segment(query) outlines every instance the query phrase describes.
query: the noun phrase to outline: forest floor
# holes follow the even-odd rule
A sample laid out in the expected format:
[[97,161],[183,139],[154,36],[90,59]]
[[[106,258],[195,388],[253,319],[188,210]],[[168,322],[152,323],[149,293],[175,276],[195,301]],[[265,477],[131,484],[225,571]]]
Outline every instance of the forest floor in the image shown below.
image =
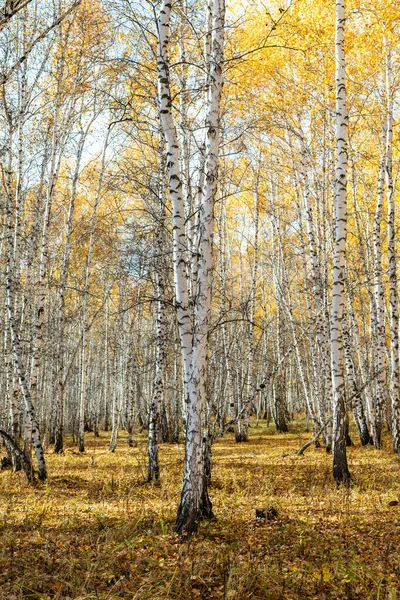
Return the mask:
[[[231,433],[216,443],[213,450],[213,481],[210,494],[218,521],[201,524],[198,535],[184,543],[172,531],[179,497],[183,460],[183,445],[162,445],[160,456],[162,478],[160,486],[146,484],[146,443],[144,435],[139,438],[137,448],[129,448],[124,432],[114,455],[107,450],[108,433],[97,439],[87,434],[87,452],[81,456],[69,441],[64,455],[47,454],[49,477],[48,483],[29,487],[21,473],[0,472],[0,598],[6,600],[20,599],[183,600],[220,598],[226,600],[306,600],[360,599],[393,600],[400,598],[400,505],[393,505],[400,497],[400,458],[390,453],[389,442],[383,451],[357,446],[349,449],[349,463],[356,485],[348,491],[335,489],[331,475],[331,458],[321,449],[309,448],[303,457],[296,456],[296,451],[311,435],[295,424],[290,434],[278,435],[263,422],[260,427],[251,427],[249,443],[236,444]],[[256,518],[255,510],[274,505],[278,515],[272,521]]]

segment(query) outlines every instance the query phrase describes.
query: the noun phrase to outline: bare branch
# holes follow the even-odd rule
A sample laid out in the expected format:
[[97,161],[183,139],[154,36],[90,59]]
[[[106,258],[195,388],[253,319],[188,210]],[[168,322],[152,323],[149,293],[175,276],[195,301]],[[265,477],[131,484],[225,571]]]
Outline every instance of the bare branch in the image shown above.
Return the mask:
[[16,70],[25,62],[30,54],[38,43],[44,39],[50,32],[58,26],[80,5],[82,0],[76,0],[69,9],[64,12],[54,21],[38,36],[31,43],[28,47],[26,51],[14,64],[5,74],[4,72],[0,81],[0,85],[4,85],[11,77]]
[[33,0],[6,0],[5,4],[0,12],[1,17],[0,24],[0,33],[10,20],[19,12],[29,4]]

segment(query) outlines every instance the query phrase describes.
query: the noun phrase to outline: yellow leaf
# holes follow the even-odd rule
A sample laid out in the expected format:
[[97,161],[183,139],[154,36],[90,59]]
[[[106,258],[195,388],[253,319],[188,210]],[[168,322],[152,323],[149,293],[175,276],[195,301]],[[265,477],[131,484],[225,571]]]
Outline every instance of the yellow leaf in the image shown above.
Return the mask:
[[330,569],[328,565],[323,565],[322,570],[323,580],[324,582],[328,582],[331,580],[332,576],[331,570]]

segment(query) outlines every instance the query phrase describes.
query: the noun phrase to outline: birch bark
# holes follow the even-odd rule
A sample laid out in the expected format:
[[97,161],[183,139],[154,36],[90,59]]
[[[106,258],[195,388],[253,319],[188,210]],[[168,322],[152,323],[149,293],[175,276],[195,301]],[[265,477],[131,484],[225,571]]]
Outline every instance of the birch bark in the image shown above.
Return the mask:
[[[148,460],[148,482],[159,480],[160,472],[158,454],[158,432],[160,424],[161,411],[164,411],[164,435],[168,436],[165,403],[166,346],[167,342],[165,296],[167,282],[164,271],[163,258],[165,250],[165,207],[166,203],[165,192],[165,182],[166,166],[164,149],[165,145],[164,137],[161,133],[159,146],[160,156],[160,176],[158,184],[158,193],[157,222],[155,240],[155,256],[154,260],[156,307],[156,366],[149,415]],[[186,197],[191,197],[189,167],[187,162],[186,169]]]
[[193,316],[189,306],[189,292],[186,276],[187,272],[185,210],[182,188],[182,176],[179,159],[179,145],[172,110],[172,103],[170,90],[168,49],[171,6],[168,0],[163,0],[158,19],[158,88],[160,120],[166,142],[167,166],[173,213],[173,260],[176,304],[178,323],[185,376],[187,407],[187,417],[185,447],[184,474],[180,505],[178,511],[175,529],[180,535],[188,535],[195,531],[201,518],[213,516],[207,489],[209,474],[205,466],[209,451],[208,436],[203,437],[205,404],[208,343],[211,313],[211,295],[213,256],[212,250],[214,219],[214,206],[218,175],[223,49],[225,7],[224,0],[212,0],[212,16],[213,20],[206,124],[205,179],[199,212],[199,224],[196,242],[197,266],[196,289]]
[[345,26],[345,5],[344,0],[336,0],[336,37],[335,41],[336,85],[336,148],[337,152],[336,165],[334,219],[334,240],[333,279],[331,325],[331,353],[333,400],[333,438],[332,443],[333,465],[333,475],[337,484],[349,485],[351,480],[350,474],[347,463],[346,444],[347,413],[346,408],[344,369],[343,326],[343,318],[345,306],[345,289],[344,291],[347,228],[347,200],[346,196],[348,153],[348,113],[346,103],[346,84],[344,38]]
[[361,443],[363,446],[371,443],[372,439],[370,435],[360,390],[360,386],[357,380],[356,370],[350,342],[350,334],[348,325],[345,321],[343,324],[343,338],[345,359],[347,376],[349,380],[353,399],[351,403],[355,422],[359,435]]
[[81,162],[84,145],[91,121],[89,126],[81,134],[77,150],[76,163],[73,175],[69,205],[68,210],[66,234],[63,260],[61,271],[60,293],[58,315],[58,336],[56,361],[58,372],[56,393],[57,397],[55,432],[55,440],[54,453],[63,453],[64,401],[65,390],[64,379],[65,345],[65,299],[70,260],[71,246],[71,240],[73,225],[73,217]]
[[[252,273],[251,294],[250,301],[248,337],[248,358],[247,389],[247,401],[254,395],[254,386],[253,382],[254,376],[254,356],[255,352],[254,343],[254,338],[255,328],[254,323],[256,307],[256,296],[258,271],[259,237],[260,207],[260,193],[259,189],[260,183],[260,173],[261,165],[259,165],[256,177],[255,196],[255,210],[254,227],[255,231],[254,236],[254,255]],[[244,416],[244,432],[248,440],[248,428],[249,410],[247,409]]]
[[385,374],[383,370],[386,362],[385,307],[385,295],[382,270],[382,250],[381,227],[383,209],[384,193],[385,163],[385,153],[382,151],[378,180],[378,195],[376,208],[374,218],[373,241],[373,256],[374,294],[376,309],[376,346],[377,368],[380,372],[377,378],[375,404],[375,427],[374,444],[376,448],[381,448],[382,442],[382,434],[384,407],[386,403],[385,380]]
[[196,295],[194,309],[194,336],[193,351],[188,391],[188,408],[184,476],[180,505],[174,530],[181,534],[191,533],[195,530],[200,518],[209,518],[213,516],[211,503],[208,497],[209,469],[210,465],[209,454],[209,435],[202,433],[205,427],[204,416],[206,401],[206,379],[211,313],[213,254],[214,208],[218,180],[220,125],[220,112],[223,78],[225,1],[221,0],[212,0],[212,35],[210,65],[210,81],[208,91],[208,112],[206,120],[205,181],[201,204],[199,208],[199,225],[197,245],[198,269]]
[[[311,266],[312,284],[315,312],[315,326],[316,340],[319,345],[322,386],[317,400],[318,408],[321,420],[321,424],[328,421],[331,410],[331,404],[332,396],[331,391],[328,387],[328,397],[325,395],[326,383],[329,378],[329,351],[325,348],[326,344],[325,340],[324,321],[325,308],[324,303],[324,291],[319,258],[317,248],[315,227],[310,195],[310,187],[307,166],[307,158],[308,152],[303,134],[301,134],[301,162],[304,187],[304,199],[306,215],[307,231],[308,242]],[[322,433],[327,451],[331,450],[331,434],[332,436],[330,422]]]
[[186,387],[189,377],[193,338],[193,327],[189,305],[189,296],[186,276],[187,272],[185,217],[185,206],[182,188],[182,176],[180,166],[179,145],[175,123],[172,113],[172,102],[170,89],[168,48],[171,5],[168,0],[163,0],[158,19],[158,54],[157,58],[158,70],[158,93],[160,120],[166,144],[167,168],[169,183],[169,189],[172,202],[173,234],[173,262],[175,297],[175,301],[178,323],[178,328],[184,367],[184,376]]
[[102,153],[101,165],[98,184],[93,209],[91,221],[89,244],[85,273],[85,279],[83,297],[82,321],[81,380],[79,406],[78,435],[78,445],[80,453],[85,451],[84,436],[86,399],[88,374],[88,335],[90,326],[88,319],[88,312],[89,290],[93,254],[95,238],[95,231],[97,219],[97,213],[101,198],[101,194],[106,165],[106,154],[110,130],[109,127],[105,140]]
[[[12,158],[11,148],[12,134],[8,138],[9,143],[8,154],[9,158],[6,175],[6,191],[5,198],[7,238],[6,290],[6,306],[9,326],[10,328],[12,352],[13,356],[14,367],[17,374],[20,387],[24,401],[27,421],[29,423],[32,440],[38,466],[38,473],[39,479],[43,481],[47,479],[47,471],[43,448],[41,443],[39,427],[36,417],[35,407],[32,402],[29,387],[26,380],[22,360],[22,356],[19,331],[15,317],[14,306],[14,286],[13,259],[14,253],[13,222],[11,192]],[[25,458],[30,464],[30,456]]]
[[148,481],[158,480],[160,473],[158,455],[158,433],[157,429],[161,410],[164,404],[164,400],[166,341],[165,289],[166,283],[164,277],[162,266],[162,257],[164,249],[164,238],[163,234],[164,226],[164,204],[162,200],[161,205],[161,216],[156,235],[156,260],[155,277],[157,301],[156,320],[156,368],[151,405],[150,404],[149,423],[148,460]]
[[388,208],[388,262],[390,294],[390,350],[391,372],[391,391],[392,425],[393,448],[396,453],[400,453],[400,393],[399,384],[400,372],[399,349],[399,323],[398,300],[398,288],[395,240],[396,235],[395,222],[395,205],[393,175],[392,147],[393,137],[393,105],[392,72],[390,50],[388,48],[386,60],[386,80],[387,114],[386,159],[385,169],[386,173]]

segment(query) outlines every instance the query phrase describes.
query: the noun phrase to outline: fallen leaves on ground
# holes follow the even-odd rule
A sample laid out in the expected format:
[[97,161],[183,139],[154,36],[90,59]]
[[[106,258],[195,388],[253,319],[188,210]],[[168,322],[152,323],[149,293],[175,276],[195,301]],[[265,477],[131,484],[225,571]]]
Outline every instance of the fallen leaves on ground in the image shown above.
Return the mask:
[[[335,600],[395,600],[400,590],[400,460],[388,447],[380,451],[368,446],[349,448],[349,463],[356,485],[349,490],[336,490],[331,477],[331,457],[321,449],[310,448],[303,457],[296,456],[296,451],[309,436],[295,423],[290,434],[278,435],[264,423],[257,427],[253,423],[249,443],[235,444],[232,434],[218,441],[213,448],[213,481],[210,492],[217,521],[202,524],[197,536],[183,543],[172,531],[179,497],[183,460],[182,444],[161,446],[161,485],[146,484],[146,439],[140,436],[137,448],[131,448],[121,439],[114,455],[108,452],[108,438],[105,433],[98,439],[87,437],[87,453],[80,455],[69,441],[64,456],[47,453],[50,480],[45,484],[27,486],[23,474],[0,472],[0,598],[6,600],[25,598],[39,599],[164,600],[218,599],[231,600]],[[256,518],[255,510],[265,507],[276,507],[278,517],[272,520]]]

